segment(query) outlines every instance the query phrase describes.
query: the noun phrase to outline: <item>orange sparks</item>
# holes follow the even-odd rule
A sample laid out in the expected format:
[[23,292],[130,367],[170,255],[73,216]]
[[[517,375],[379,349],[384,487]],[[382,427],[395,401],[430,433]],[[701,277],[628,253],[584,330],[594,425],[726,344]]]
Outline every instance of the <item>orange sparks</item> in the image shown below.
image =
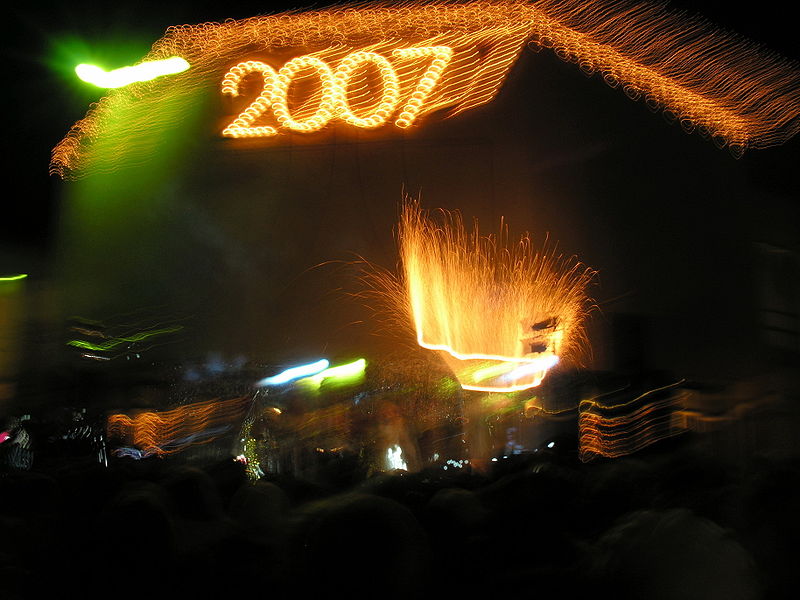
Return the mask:
[[[220,89],[229,100],[222,137],[274,137],[291,132],[309,135],[333,122],[371,129],[387,126],[406,127],[418,124],[426,114],[443,109],[448,117],[492,101],[525,44],[553,49],[560,58],[577,64],[588,74],[599,73],[610,86],[620,85],[630,98],[644,98],[648,105],[738,153],[746,149],[779,145],[797,133],[800,123],[800,70],[797,65],[733,34],[721,31],[702,20],[667,10],[663,4],[622,0],[478,0],[471,2],[410,2],[403,4],[363,4],[169,28],[143,62],[179,56],[192,66],[183,73],[110,90],[52,151],[51,172],[69,178],[117,169],[123,164],[145,160],[153,148],[141,138],[161,140],[186,119],[187,107],[208,101],[204,96]],[[238,98],[244,79],[262,80],[260,89],[243,98]]]
[[405,301],[415,327],[418,345],[438,352],[453,371],[464,389],[487,391],[515,391],[537,386],[549,370],[563,358],[575,354],[584,340],[582,327],[588,304],[586,289],[595,272],[576,261],[533,250],[530,238],[526,233],[516,244],[508,244],[506,230],[498,236],[480,236],[476,227],[472,233],[466,232],[459,214],[441,211],[445,219],[440,226],[430,220],[417,203],[407,202],[403,208],[399,231],[399,240]]
[[145,455],[160,455],[178,452],[192,445],[207,443],[216,439],[225,431],[238,424],[243,417],[248,407],[250,397],[242,397],[221,401],[217,399],[183,406],[164,412],[142,412],[131,418],[124,414],[108,415],[107,430],[108,437],[120,440],[128,447],[138,449]]

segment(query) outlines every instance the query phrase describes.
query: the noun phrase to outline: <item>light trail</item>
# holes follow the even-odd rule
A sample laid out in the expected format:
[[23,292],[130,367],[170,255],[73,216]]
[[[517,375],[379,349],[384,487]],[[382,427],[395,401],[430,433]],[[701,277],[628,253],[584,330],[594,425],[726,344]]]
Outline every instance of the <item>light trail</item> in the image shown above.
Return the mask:
[[343,381],[348,381],[358,378],[363,375],[366,367],[366,360],[362,358],[346,364],[328,368],[316,374],[301,380],[310,382],[319,387],[323,381],[329,378],[334,378]]
[[[298,11],[239,20],[172,27],[153,46],[142,64],[109,72],[88,68],[88,78],[101,84],[121,85],[95,104],[53,150],[50,172],[69,179],[143,160],[153,152],[149,145],[131,143],[145,135],[167,135],[184,117],[200,91],[215,88],[235,66],[258,64],[262,74],[279,65],[279,56],[303,54],[317,66],[308,73],[326,73],[323,62],[340,75],[325,81],[305,99],[284,102],[283,84],[267,86],[251,108],[258,111],[277,108],[281,127],[313,133],[332,109],[353,125],[370,128],[393,122],[402,127],[427,113],[443,110],[450,117],[492,101],[525,46],[551,49],[562,59],[576,64],[586,75],[599,74],[608,85],[620,88],[630,99],[642,99],[653,111],[663,111],[666,117],[740,155],[746,149],[780,145],[800,131],[800,69],[796,63],[702,19],[666,8],[663,2],[620,0],[476,0],[469,2],[354,3],[315,11]],[[439,58],[437,77],[424,77],[423,87],[415,91],[403,82],[413,81],[414,60],[405,65],[395,51],[436,47],[453,49],[447,68]],[[180,53],[193,67],[183,77],[166,79],[158,75],[138,86],[127,86],[123,83],[152,77],[151,66]],[[250,124],[247,109],[224,130],[226,136],[274,136],[276,126]],[[413,106],[397,119],[391,118],[398,97],[415,93]],[[284,71],[286,86],[295,75],[306,79],[307,72]],[[343,94],[323,94],[321,89],[341,89]],[[378,56],[391,60],[391,70]]]
[[110,71],[106,71],[100,67],[88,64],[80,64],[75,67],[75,71],[78,77],[83,81],[102,88],[117,88],[124,87],[136,82],[149,81],[162,76],[179,73],[187,70],[191,67],[185,59],[176,56],[165,59],[148,61],[132,66],[123,67]]
[[255,386],[260,387],[274,385],[279,385],[287,383],[291,381],[311,376],[326,370],[329,366],[329,362],[326,358],[315,362],[290,368],[274,376],[265,378],[259,381]]

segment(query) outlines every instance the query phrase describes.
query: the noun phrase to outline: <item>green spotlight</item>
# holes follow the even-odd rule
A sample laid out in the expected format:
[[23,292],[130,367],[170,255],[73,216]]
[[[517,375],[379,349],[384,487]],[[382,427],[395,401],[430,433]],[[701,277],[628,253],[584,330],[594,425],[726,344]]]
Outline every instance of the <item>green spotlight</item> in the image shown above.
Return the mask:
[[186,70],[191,66],[185,59],[178,57],[172,57],[166,59],[146,62],[133,66],[122,67],[108,72],[94,65],[80,64],[75,67],[75,72],[81,80],[103,88],[116,88],[123,87],[135,82],[141,82],[151,80],[157,77],[181,72]]

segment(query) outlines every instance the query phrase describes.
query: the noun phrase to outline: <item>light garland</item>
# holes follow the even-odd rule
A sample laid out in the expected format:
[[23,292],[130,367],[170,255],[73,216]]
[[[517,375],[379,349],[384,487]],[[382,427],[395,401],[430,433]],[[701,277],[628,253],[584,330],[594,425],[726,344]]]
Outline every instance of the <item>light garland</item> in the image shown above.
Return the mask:
[[[404,4],[364,4],[190,26],[171,27],[145,58],[145,63],[179,55],[193,66],[189,71],[112,90],[79,121],[53,150],[50,172],[68,178],[113,170],[126,163],[144,161],[152,152],[150,145],[129,143],[143,135],[166,135],[183,117],[193,94],[224,81],[225,94],[236,97],[239,77],[258,70],[264,79],[264,89],[246,110],[231,119],[222,134],[227,137],[274,137],[273,126],[254,123],[276,103],[279,125],[291,131],[312,133],[338,118],[357,127],[374,128],[388,122],[397,95],[410,98],[394,122],[400,128],[415,124],[423,114],[446,108],[445,116],[453,116],[491,101],[525,44],[553,49],[560,58],[578,64],[585,73],[599,73],[609,85],[621,87],[630,98],[643,98],[650,107],[736,152],[782,144],[800,130],[800,70],[799,66],[741,38],[714,28],[703,20],[668,11],[662,4],[627,0],[477,0],[473,2],[411,2]],[[323,90],[308,100],[317,107],[310,113],[285,98],[291,81],[313,68]],[[378,67],[382,91],[377,109],[363,80],[367,61]],[[434,57],[427,77],[419,77],[417,64],[401,65],[400,58],[420,57],[420,52]],[[269,65],[273,56],[305,56],[282,72]],[[396,90],[387,65],[376,54],[391,62],[398,79]],[[408,81],[419,81],[418,89],[409,89]],[[443,48],[451,48],[450,59]]]

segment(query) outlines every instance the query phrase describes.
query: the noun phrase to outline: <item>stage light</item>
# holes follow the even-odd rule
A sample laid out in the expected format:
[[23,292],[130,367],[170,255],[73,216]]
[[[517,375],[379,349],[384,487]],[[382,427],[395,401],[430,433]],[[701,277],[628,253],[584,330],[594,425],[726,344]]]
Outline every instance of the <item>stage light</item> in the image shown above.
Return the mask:
[[29,276],[26,274],[17,274],[19,275],[14,275],[10,276],[0,277],[0,282],[7,282],[18,281],[26,278]]

